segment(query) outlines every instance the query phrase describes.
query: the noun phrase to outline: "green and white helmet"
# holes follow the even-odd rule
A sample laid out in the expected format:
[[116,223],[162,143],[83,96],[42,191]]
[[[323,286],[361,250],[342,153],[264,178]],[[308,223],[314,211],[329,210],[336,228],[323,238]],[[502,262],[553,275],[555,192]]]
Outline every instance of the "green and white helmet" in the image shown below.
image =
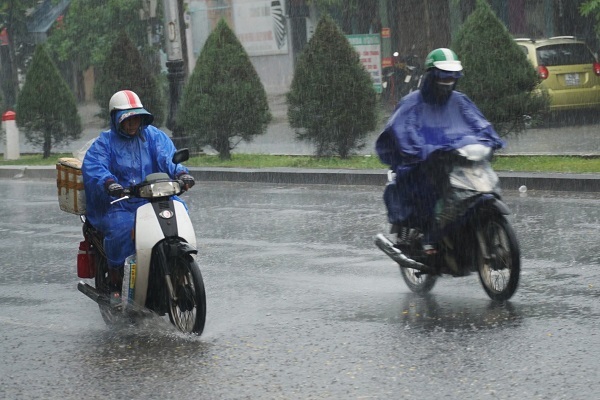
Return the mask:
[[425,69],[427,70],[434,67],[444,71],[453,72],[457,72],[462,71],[463,67],[455,52],[447,48],[439,48],[430,52],[427,56],[425,60]]

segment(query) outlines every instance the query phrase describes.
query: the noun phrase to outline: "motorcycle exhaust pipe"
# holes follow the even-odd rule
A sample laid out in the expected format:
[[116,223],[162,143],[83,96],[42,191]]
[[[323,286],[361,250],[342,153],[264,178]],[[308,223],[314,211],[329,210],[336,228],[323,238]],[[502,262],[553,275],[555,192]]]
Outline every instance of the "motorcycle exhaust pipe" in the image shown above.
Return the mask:
[[99,292],[98,290],[84,282],[80,281],[77,286],[78,290],[87,296],[95,302],[99,304],[106,305],[110,304],[110,303],[106,296]]
[[384,235],[380,233],[375,236],[375,244],[388,256],[402,267],[415,269],[420,271],[424,273],[432,273],[434,272],[431,268],[424,264],[418,262],[406,256],[402,251],[395,247],[393,243]]

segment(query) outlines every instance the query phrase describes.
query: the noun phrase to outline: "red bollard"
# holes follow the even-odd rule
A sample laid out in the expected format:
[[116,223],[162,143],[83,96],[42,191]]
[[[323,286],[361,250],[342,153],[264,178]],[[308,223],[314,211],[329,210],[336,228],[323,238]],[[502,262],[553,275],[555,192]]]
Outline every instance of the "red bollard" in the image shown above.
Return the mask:
[[10,110],[5,112],[2,116],[2,123],[4,130],[6,134],[6,143],[4,153],[4,160],[16,160],[20,158],[19,139],[19,132],[16,123],[16,113]]

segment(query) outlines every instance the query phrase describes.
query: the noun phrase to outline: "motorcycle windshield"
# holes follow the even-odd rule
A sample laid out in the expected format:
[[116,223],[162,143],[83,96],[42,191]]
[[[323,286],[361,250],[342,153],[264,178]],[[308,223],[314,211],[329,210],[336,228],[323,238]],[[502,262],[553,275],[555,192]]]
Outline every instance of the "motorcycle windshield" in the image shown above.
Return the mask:
[[458,165],[454,167],[450,174],[450,183],[452,187],[460,189],[475,191],[481,193],[486,193],[495,192],[499,181],[499,179],[488,161],[482,160],[484,161],[472,162],[467,165]]

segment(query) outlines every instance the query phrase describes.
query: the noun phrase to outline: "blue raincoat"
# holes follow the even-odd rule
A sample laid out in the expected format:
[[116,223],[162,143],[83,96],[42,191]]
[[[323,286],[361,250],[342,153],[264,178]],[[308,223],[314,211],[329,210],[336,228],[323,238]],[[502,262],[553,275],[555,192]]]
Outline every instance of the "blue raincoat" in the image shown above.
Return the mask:
[[104,234],[104,246],[110,268],[117,268],[122,266],[126,257],[134,253],[135,249],[131,236],[136,209],[148,201],[141,199],[130,199],[110,205],[110,201],[114,199],[106,193],[105,182],[111,179],[125,187],[141,183],[148,174],[159,172],[167,173],[170,177],[174,178],[183,173],[190,172],[184,166],[172,164],[172,158],[176,149],[170,138],[162,131],[151,125],[142,126],[137,134],[132,137],[118,130],[116,123],[123,111],[114,114],[111,120],[111,129],[100,134],[87,151],[82,164],[82,172],[86,198],[86,216],[91,225]]
[[423,228],[426,233],[431,229],[433,212],[436,202],[440,195],[441,184],[429,175],[434,158],[429,158],[434,153],[454,150],[469,144],[480,143],[495,149],[502,148],[505,144],[499,137],[490,123],[470,99],[462,93],[453,90],[445,104],[425,101],[422,90],[410,93],[400,101],[385,128],[376,141],[376,151],[381,161],[396,173],[396,181],[389,183],[384,192],[384,201],[388,210],[388,221],[393,224],[407,224],[411,226]]

